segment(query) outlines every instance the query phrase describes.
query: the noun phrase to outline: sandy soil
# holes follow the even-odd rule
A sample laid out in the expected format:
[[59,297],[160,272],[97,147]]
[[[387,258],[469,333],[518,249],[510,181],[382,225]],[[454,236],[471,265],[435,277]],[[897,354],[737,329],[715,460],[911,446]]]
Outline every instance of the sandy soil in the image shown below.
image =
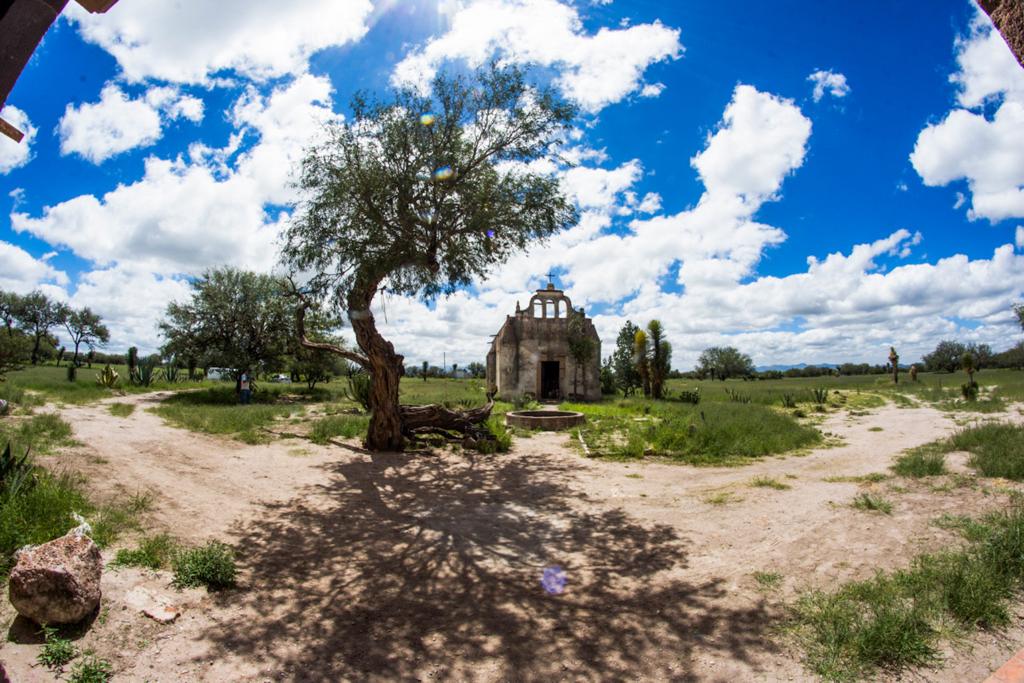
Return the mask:
[[[243,570],[241,587],[219,594],[171,591],[167,573],[109,569],[104,576],[104,608],[79,641],[114,662],[118,680],[675,680],[688,681],[813,680],[776,628],[785,602],[801,591],[870,575],[875,569],[903,566],[913,554],[957,540],[930,522],[943,512],[976,514],[1006,502],[999,481],[934,489],[934,482],[829,483],[824,478],[885,471],[899,451],[943,437],[956,427],[950,415],[927,408],[885,408],[866,416],[830,415],[821,427],[842,445],[735,468],[696,468],[671,464],[599,462],[583,459],[559,433],[518,440],[511,454],[370,454],[349,443],[320,447],[292,438],[256,447],[177,430],[141,409],[128,418],[112,417],[103,404],[63,409],[83,446],[62,453],[60,460],[89,474],[102,491],[150,491],[156,499],[153,525],[193,542],[215,537],[237,545]],[[1004,635],[981,634],[949,651],[944,669],[905,673],[904,680],[981,681],[1024,642],[1021,619]],[[22,620],[15,620],[0,653],[14,681],[55,679],[33,665],[39,642]],[[139,585],[167,594],[183,611],[174,625],[159,625],[126,606],[125,594]],[[895,505],[891,517],[852,510],[848,501],[865,488],[880,492]],[[569,578],[564,594],[551,595],[540,585],[542,571],[558,565]],[[781,573],[782,587],[765,592],[752,577],[757,570]],[[749,487],[750,479],[771,476],[791,486],[787,491]],[[712,505],[708,496],[731,492],[732,503]],[[126,398],[144,407],[160,396]]]

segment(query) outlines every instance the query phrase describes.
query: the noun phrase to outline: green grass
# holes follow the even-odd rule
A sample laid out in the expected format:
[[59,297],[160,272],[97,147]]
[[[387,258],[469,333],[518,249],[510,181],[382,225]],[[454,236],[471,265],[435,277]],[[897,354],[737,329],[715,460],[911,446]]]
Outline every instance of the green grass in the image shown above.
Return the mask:
[[592,456],[620,460],[635,459],[650,455],[697,465],[724,465],[741,464],[753,458],[795,450],[819,443],[823,437],[815,428],[800,424],[786,413],[755,403],[722,402],[694,405],[668,401],[659,402],[633,398],[608,401],[595,404],[579,403],[564,403],[562,409],[583,412],[588,420],[584,432]]
[[722,491],[709,494],[702,499],[706,504],[717,506],[722,506],[736,502],[740,502],[744,499],[728,491]]
[[894,468],[899,473],[899,467],[924,469],[925,465],[917,463],[931,457],[933,469],[938,467],[934,462],[940,462],[946,452],[965,451],[972,453],[967,463],[985,477],[999,477],[1017,481],[1024,481],[1024,425],[996,422],[989,422],[964,428],[949,438],[927,444],[909,452],[898,460]]
[[924,445],[910,450],[898,457],[892,468],[897,475],[907,477],[917,478],[942,475],[946,473],[945,460],[945,453],[931,445]]
[[753,578],[761,589],[770,590],[774,590],[780,587],[783,578],[782,574],[775,572],[768,572],[758,571],[753,573]]
[[851,507],[857,509],[872,512],[878,512],[888,515],[892,513],[892,504],[882,497],[865,492],[860,494],[852,500]]
[[855,476],[847,475],[839,475],[826,477],[824,481],[828,483],[878,483],[886,480],[890,477],[883,473],[875,473]]
[[[288,417],[303,410],[303,406],[297,402],[277,403],[286,389],[272,386],[256,393],[250,405],[239,405],[232,386],[223,386],[196,391],[175,394],[150,410],[172,424],[191,431],[229,436],[245,443],[265,443],[271,439],[263,430],[277,419]],[[314,393],[310,398],[324,398],[323,394]]]
[[941,638],[979,628],[998,628],[1010,623],[1009,606],[1024,580],[1024,513],[1018,504],[1006,512],[993,514],[972,523],[967,546],[961,550],[917,556],[907,569],[847,584],[833,592],[813,592],[802,597],[793,610],[793,622],[796,635],[804,647],[808,666],[826,680],[874,679],[879,668],[887,669],[890,675],[909,667],[928,666],[939,662]]
[[337,414],[322,418],[313,423],[310,433],[310,440],[318,444],[326,444],[331,440],[337,438],[346,439],[365,436],[369,421],[369,416],[363,415]]
[[130,566],[147,568],[156,570],[170,566],[171,562],[179,547],[176,541],[169,534],[158,534],[142,538],[136,548],[132,549],[124,548],[118,550],[112,566]]
[[41,454],[52,453],[57,447],[73,444],[71,425],[56,414],[42,414],[24,418],[0,418],[0,450],[9,442],[14,453],[19,455],[30,449],[31,453]]
[[107,683],[113,676],[113,666],[107,661],[97,657],[93,654],[90,654],[77,663],[71,672],[68,683]]
[[111,403],[108,407],[110,413],[115,416],[125,418],[133,414],[136,407],[134,404],[120,403]]
[[986,477],[1000,477],[1016,481],[1024,481],[1024,426],[1004,423],[988,423],[958,431],[948,442],[951,449],[969,451],[972,455],[968,464]]
[[787,490],[793,488],[789,485],[781,482],[776,479],[768,477],[756,477],[747,484],[752,487],[769,488],[777,490]]
[[51,627],[43,626],[42,631],[44,638],[44,645],[36,659],[39,664],[53,670],[59,670],[77,656],[78,650],[71,641],[58,635],[57,629]]
[[[95,378],[104,365],[94,364],[92,368],[83,367],[78,370],[76,381],[68,382],[66,366],[47,365],[31,366],[19,371],[8,373],[5,384],[9,384],[14,390],[39,392],[49,401],[71,404],[79,404],[88,403],[111,397],[118,394],[97,384]],[[142,393],[164,390],[181,390],[199,387],[210,387],[220,384],[213,382],[189,382],[169,383],[162,379],[156,381],[149,387],[132,386],[127,382],[128,372],[126,366],[111,366],[119,373],[121,380],[118,391],[129,394]]]
[[182,550],[175,554],[172,561],[174,573],[173,584],[179,588],[206,586],[210,591],[233,587],[236,583],[237,572],[233,552],[230,547],[212,540],[204,546]]

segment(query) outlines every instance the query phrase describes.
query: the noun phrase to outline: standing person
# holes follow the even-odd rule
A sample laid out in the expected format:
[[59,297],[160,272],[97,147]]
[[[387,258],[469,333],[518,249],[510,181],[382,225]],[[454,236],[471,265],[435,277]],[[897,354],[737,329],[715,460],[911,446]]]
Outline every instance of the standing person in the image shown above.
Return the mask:
[[242,405],[248,405],[251,401],[251,391],[249,369],[244,369],[239,379],[240,397],[240,401]]

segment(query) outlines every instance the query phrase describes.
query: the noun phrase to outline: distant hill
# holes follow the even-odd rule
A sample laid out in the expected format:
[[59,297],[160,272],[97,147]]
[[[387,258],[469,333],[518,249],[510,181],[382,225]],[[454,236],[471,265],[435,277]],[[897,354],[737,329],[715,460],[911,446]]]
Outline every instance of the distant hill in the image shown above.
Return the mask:
[[813,364],[799,363],[801,364],[786,365],[780,364],[764,366],[758,366],[755,368],[758,372],[777,371],[785,371],[791,369],[803,369],[807,367],[826,367],[835,368],[839,367],[838,364],[830,363],[817,363]]

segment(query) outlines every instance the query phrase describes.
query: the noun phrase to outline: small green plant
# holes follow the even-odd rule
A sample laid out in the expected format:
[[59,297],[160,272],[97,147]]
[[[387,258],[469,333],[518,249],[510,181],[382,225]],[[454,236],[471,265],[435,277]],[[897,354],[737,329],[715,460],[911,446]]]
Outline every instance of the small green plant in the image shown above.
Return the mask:
[[160,369],[158,366],[159,358],[153,356],[139,360],[137,365],[129,377],[132,385],[143,387],[150,387],[158,378],[160,374]]
[[177,359],[171,357],[166,363],[163,368],[163,374],[166,381],[171,384],[178,383],[181,379],[181,370],[177,363]]
[[750,487],[756,487],[769,488],[777,490],[785,490],[793,488],[789,485],[770,477],[756,477],[749,482]]
[[782,406],[787,409],[793,409],[797,408],[797,403],[796,399],[794,395],[789,393],[783,393],[781,397]]
[[823,481],[830,483],[877,483],[885,480],[889,478],[885,473],[870,473],[869,474],[856,476],[844,475],[826,477]]
[[233,552],[229,546],[215,541],[210,541],[204,546],[183,550],[175,554],[172,562],[174,574],[173,584],[179,588],[205,586],[211,591],[235,586],[237,573]]
[[743,501],[741,498],[728,491],[722,491],[706,495],[702,501],[709,505],[722,506],[730,503]]
[[901,476],[917,478],[941,475],[946,472],[944,454],[927,447],[919,447],[909,451],[898,458],[892,468],[895,473]]
[[851,507],[865,511],[878,512],[888,515],[892,513],[892,504],[879,496],[865,492],[858,495],[851,504]]
[[99,658],[95,654],[90,654],[77,663],[71,672],[69,679],[69,683],[106,683],[113,677],[113,666],[106,660]]
[[311,428],[309,438],[315,443],[323,445],[329,443],[331,439],[339,437],[344,438],[353,438],[365,435],[369,421],[366,415],[354,415],[340,414],[327,416],[316,421]]
[[701,399],[700,388],[698,387],[693,390],[682,390],[679,396],[679,400],[684,403],[695,405],[699,404]]
[[348,388],[345,394],[346,398],[360,405],[364,411],[369,412],[370,408],[370,398],[372,379],[368,372],[351,372],[348,377]]
[[167,534],[159,534],[141,539],[137,548],[133,549],[124,548],[117,551],[113,566],[129,566],[142,567],[156,570],[170,565],[178,546],[174,539]]
[[826,388],[813,388],[811,391],[813,401],[817,406],[822,407],[826,406],[830,391]]
[[868,429],[869,432],[880,432],[884,431],[884,428],[880,426],[873,426]]
[[484,425],[492,439],[485,439],[478,442],[478,449],[482,452],[490,453],[497,452],[506,452],[510,451],[513,436],[511,431],[505,423],[504,419],[500,416],[491,416]]
[[20,457],[13,455],[11,446],[9,442],[0,456],[0,494],[9,497],[15,497],[31,488],[35,483],[35,468],[29,460],[29,454],[28,450]]
[[761,589],[774,590],[780,586],[783,578],[782,574],[775,572],[768,572],[758,571],[753,573],[753,577]]
[[43,626],[41,632],[44,638],[44,645],[37,658],[39,664],[53,670],[59,670],[77,656],[77,648],[67,639],[60,637],[56,628]]
[[110,364],[107,364],[100,372],[96,374],[96,381],[98,385],[112,390],[117,388],[120,381],[119,374],[112,368]]
[[725,392],[731,402],[746,404],[750,403],[752,397],[748,394],[744,394],[736,390],[726,387]]

